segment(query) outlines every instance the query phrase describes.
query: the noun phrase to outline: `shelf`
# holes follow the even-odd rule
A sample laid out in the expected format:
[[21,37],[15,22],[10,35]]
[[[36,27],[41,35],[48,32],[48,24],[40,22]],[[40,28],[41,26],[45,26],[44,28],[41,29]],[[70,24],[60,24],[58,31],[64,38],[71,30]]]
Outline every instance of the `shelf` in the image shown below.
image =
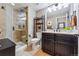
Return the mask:
[[39,25],[44,23],[36,23],[36,25]]

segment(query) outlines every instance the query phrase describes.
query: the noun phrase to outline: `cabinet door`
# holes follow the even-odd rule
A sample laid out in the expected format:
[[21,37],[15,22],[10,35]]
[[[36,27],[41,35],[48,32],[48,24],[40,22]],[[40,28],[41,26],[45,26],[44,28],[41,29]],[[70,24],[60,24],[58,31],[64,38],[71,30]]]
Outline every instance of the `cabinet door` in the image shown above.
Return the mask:
[[47,50],[52,51],[51,46],[52,46],[52,42],[50,37],[49,37],[48,33],[43,33],[42,38],[42,47]]
[[55,55],[70,56],[73,56],[74,54],[74,36],[72,35],[59,34],[56,34],[55,43]]
[[77,56],[78,56],[78,37],[76,36],[73,37],[74,41],[74,55]]
[[63,56],[73,56],[74,54],[74,47],[69,45],[64,44],[60,42],[57,42],[55,45],[55,55],[60,56],[58,55]]
[[51,35],[53,34],[47,33],[43,33],[42,38],[42,47],[43,51],[44,51],[52,55],[54,55],[54,39],[53,41],[54,37]]
[[44,45],[45,43],[44,48],[47,50],[52,51],[52,44],[51,40],[49,40],[45,39]]

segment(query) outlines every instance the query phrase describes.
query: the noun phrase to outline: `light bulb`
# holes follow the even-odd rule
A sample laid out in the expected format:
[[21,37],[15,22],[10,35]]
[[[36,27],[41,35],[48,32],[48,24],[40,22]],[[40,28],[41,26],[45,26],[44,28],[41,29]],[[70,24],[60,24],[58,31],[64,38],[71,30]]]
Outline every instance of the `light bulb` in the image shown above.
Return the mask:
[[56,11],[57,7],[56,6],[52,6],[52,10]]
[[52,12],[51,8],[48,8],[48,11],[51,12]]
[[59,4],[58,7],[59,11],[62,7],[62,4]]

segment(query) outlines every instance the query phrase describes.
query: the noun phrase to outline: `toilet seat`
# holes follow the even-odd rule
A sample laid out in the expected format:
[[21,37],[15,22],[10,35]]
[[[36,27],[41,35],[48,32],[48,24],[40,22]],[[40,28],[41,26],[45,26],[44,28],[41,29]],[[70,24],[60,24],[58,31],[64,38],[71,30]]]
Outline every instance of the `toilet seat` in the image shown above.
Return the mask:
[[33,43],[35,43],[39,41],[41,39],[35,38],[34,38],[30,41]]
[[33,38],[31,41],[33,50],[34,50],[38,48],[36,44],[36,43],[40,41],[41,40],[37,38]]

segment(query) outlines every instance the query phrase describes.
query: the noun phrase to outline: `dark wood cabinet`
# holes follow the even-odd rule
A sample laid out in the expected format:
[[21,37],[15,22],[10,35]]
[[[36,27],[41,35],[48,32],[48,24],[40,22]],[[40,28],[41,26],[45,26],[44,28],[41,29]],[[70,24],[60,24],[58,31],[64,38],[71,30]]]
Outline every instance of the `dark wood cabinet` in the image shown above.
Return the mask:
[[52,55],[54,55],[54,34],[51,35],[50,33],[44,34],[46,33],[41,34],[43,35],[42,38],[42,47],[43,51],[44,51]]
[[[76,55],[77,53],[74,52],[77,51],[77,48],[75,49],[75,43],[77,45],[78,43],[77,42],[79,42],[77,41],[77,37],[75,35],[68,35],[68,34],[56,34],[56,37],[55,37],[55,55],[73,56]],[[76,50],[74,51],[74,49]],[[76,47],[77,47],[77,46]]]
[[10,40],[6,38],[7,39],[0,39],[0,56],[15,56],[15,43]]
[[78,54],[78,37],[74,35],[63,34],[51,33],[42,33],[42,47],[43,51],[44,51],[50,54],[50,55],[61,56],[77,56]]

